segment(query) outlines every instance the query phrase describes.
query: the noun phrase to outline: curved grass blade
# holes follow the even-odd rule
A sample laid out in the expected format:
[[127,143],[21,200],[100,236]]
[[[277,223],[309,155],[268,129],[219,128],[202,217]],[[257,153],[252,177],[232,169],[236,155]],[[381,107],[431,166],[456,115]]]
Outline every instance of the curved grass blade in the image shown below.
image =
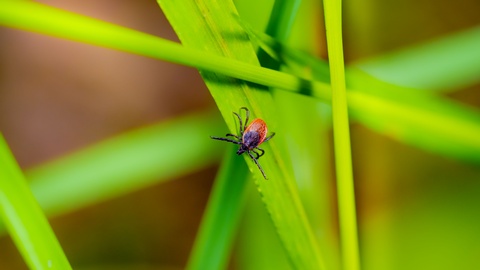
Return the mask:
[[0,217],[5,224],[9,233],[30,269],[72,269],[54,233],[42,211],[29,188],[25,179],[21,171],[2,136],[0,134]]

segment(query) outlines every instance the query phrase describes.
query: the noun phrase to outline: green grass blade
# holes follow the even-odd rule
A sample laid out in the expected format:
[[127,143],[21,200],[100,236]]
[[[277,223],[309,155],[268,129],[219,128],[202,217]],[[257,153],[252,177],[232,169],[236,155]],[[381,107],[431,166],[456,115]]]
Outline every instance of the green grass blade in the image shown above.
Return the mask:
[[[425,107],[421,107],[391,100],[387,100],[382,98],[375,98],[360,91],[351,91],[349,94],[349,104],[354,108],[359,106],[364,107],[360,112],[353,108],[351,112],[355,117],[368,125],[372,129],[380,131],[396,139],[434,152],[439,153],[465,161],[479,163],[480,161],[480,137],[476,135],[480,134],[480,113],[475,110],[470,110],[452,102],[445,100],[432,100],[430,103],[426,100]],[[427,107],[439,105],[444,106],[443,111],[430,111]],[[449,111],[456,111],[456,114],[465,114],[466,118],[461,118],[449,115]],[[383,114],[381,118],[378,116]]]
[[[255,164],[247,157],[245,157],[250,170],[255,176],[255,182],[291,261],[295,268],[302,269],[322,269],[322,264],[317,243],[308,223],[297,192],[287,156],[280,149],[284,139],[283,135],[278,134],[275,138],[261,147],[267,152],[260,161],[270,180],[264,180]],[[200,2],[192,1],[183,1],[177,4],[170,1],[158,1],[161,7],[177,33],[184,46],[190,48],[200,48],[205,51],[241,60],[255,66],[259,66],[254,50],[250,43],[245,41],[245,33],[235,18],[236,11],[232,3],[228,1],[204,1]],[[232,133],[237,133],[235,124],[236,118],[232,116],[232,111],[237,111],[239,107],[246,106],[252,110],[252,118],[259,117],[265,120],[269,125],[269,130],[276,131],[278,119],[276,115],[276,109],[269,93],[261,87],[208,72],[202,72],[203,77]]]
[[413,46],[401,50],[358,62],[354,66],[381,80],[400,86],[429,90],[447,91],[462,88],[480,82],[480,52],[479,48],[480,40],[480,27],[477,27],[449,35],[427,43]]
[[[236,256],[237,260],[236,269],[257,270],[273,269],[278,270],[290,270],[294,269],[287,259],[289,259],[285,251],[266,210],[261,200],[256,194],[250,193],[249,199],[247,203],[238,241],[239,250]],[[254,184],[250,184],[249,187],[252,188]]]
[[342,260],[343,269],[350,270],[356,270],[360,269],[360,261],[359,257],[355,197],[352,162],[349,124],[344,65],[342,33],[342,2],[339,0],[324,0],[326,29],[332,91],[332,105],[335,159],[337,185],[339,220]]
[[30,269],[72,269],[54,233],[42,211],[29,188],[25,179],[21,171],[2,136],[0,134],[0,216],[16,245]]
[[221,147],[208,138],[214,132],[220,132],[223,126],[219,118],[210,113],[198,113],[126,133],[97,144],[65,157],[29,170],[27,173],[32,191],[42,207],[50,215],[57,215],[134,191],[159,182],[168,180],[191,172],[212,164],[219,159],[221,152]]
[[235,154],[235,147],[232,145],[229,150],[216,178],[204,216],[188,264],[187,269],[193,270],[212,269],[226,269],[227,264],[233,241],[238,226],[238,222],[243,211],[246,192],[246,186],[250,178],[248,174],[248,170],[243,159]]
[[[285,42],[288,38],[291,32],[294,21],[300,5],[301,1],[297,0],[294,1],[279,0],[275,1],[265,33],[277,39],[277,40]],[[267,67],[278,71],[280,67],[280,63],[271,58],[268,53],[261,48],[257,54],[260,62],[263,67]]]
[[[102,21],[30,1],[4,1],[0,10],[0,25],[31,31],[99,46],[118,50],[162,60],[210,71],[232,77],[272,87],[280,88],[315,96],[323,100],[330,100],[330,89],[327,84],[316,82],[309,82],[284,73],[260,67],[244,61],[242,58],[222,57],[218,53],[209,51],[207,47],[193,49],[168,40]],[[239,40],[245,39],[244,33]],[[244,32],[241,28],[239,34]]]
[[284,41],[288,40],[291,33],[292,28],[302,1],[300,0],[286,1],[288,0],[279,0],[275,1],[268,25],[265,32],[279,40]]

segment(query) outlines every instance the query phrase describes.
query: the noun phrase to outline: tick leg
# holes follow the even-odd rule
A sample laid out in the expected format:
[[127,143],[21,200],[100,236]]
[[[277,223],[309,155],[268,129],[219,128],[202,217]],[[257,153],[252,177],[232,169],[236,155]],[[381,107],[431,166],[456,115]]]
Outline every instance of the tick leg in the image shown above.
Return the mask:
[[236,144],[242,144],[241,142],[233,140],[234,139],[223,138],[219,137],[209,136],[213,139],[217,140],[230,142]]
[[259,159],[260,156],[259,153],[256,152],[255,149],[249,150],[252,152],[256,155],[256,159]]
[[241,117],[238,113],[234,112],[232,113],[235,115],[236,115],[239,121],[239,126],[240,134],[243,135],[244,129]]
[[269,140],[275,136],[275,133],[272,133],[269,137],[265,138],[263,142],[265,142]]
[[[258,159],[264,155],[265,151],[262,149],[258,147],[257,147],[251,151],[254,151],[257,155],[257,159]],[[256,150],[261,152],[261,154],[257,153]]]
[[265,174],[265,173],[255,157],[252,155],[250,151],[248,151],[249,156],[251,157],[261,172],[265,180],[268,180]]
[[238,136],[233,134],[226,134],[227,138],[229,136],[234,137],[239,140],[240,140],[242,139]]
[[243,135],[243,133],[245,130],[247,126],[249,119],[250,112],[249,112],[248,108],[244,107],[241,107],[240,109],[240,113],[242,109],[245,110],[246,114],[245,125],[243,129],[241,134]]

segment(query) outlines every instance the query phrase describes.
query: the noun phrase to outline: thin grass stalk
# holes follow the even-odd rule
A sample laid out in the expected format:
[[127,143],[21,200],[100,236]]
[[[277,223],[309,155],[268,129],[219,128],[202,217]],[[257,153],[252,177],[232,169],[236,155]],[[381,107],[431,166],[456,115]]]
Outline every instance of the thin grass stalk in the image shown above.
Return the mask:
[[337,180],[337,185],[339,216],[341,244],[342,262],[344,270],[360,270],[355,202],[355,197],[352,165],[348,110],[346,93],[345,74],[343,53],[341,15],[341,0],[324,0],[328,53],[330,61],[330,70],[332,93],[332,105],[334,136],[335,161]]

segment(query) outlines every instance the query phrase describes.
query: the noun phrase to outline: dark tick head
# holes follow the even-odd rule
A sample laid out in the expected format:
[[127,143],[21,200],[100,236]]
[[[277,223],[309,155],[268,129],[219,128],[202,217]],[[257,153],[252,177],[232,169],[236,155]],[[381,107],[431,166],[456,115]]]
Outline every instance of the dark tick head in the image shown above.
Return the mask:
[[237,151],[237,155],[239,155],[243,154],[243,153],[248,151],[249,150],[247,146],[245,144],[241,144],[239,150]]

